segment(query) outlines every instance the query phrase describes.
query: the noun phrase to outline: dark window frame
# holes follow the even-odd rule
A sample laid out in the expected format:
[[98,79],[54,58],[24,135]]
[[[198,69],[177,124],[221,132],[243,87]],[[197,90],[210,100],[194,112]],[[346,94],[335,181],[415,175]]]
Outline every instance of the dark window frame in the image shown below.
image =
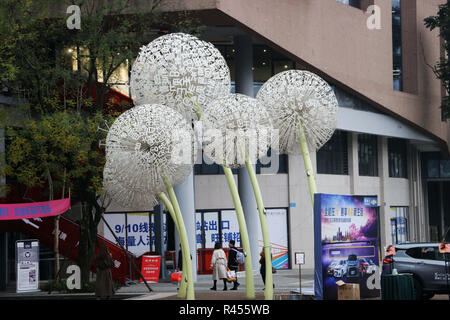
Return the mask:
[[394,178],[408,178],[408,174],[407,151],[407,141],[403,139],[389,138],[388,141],[388,153],[389,173],[389,177]]
[[358,134],[358,158],[359,176],[379,177],[378,160],[378,136],[374,135],[366,134]]
[[320,149],[316,152],[317,173],[320,174],[349,175],[348,157],[348,133],[344,131],[337,130],[326,144]]
[[[202,153],[202,164],[194,164],[194,175],[223,175],[224,173],[222,166],[215,163],[211,164],[206,164],[203,159],[203,150]],[[283,154],[279,154],[279,168],[276,174],[288,174],[288,155]],[[255,174],[261,174],[261,168],[267,168],[272,164],[262,164],[259,159],[255,166]],[[239,169],[232,169],[233,174],[238,174]],[[271,156],[271,149],[269,149],[266,155]]]
[[393,89],[396,91],[403,91],[403,62],[402,31],[401,0],[392,0],[392,40],[393,50],[392,54],[393,58]]

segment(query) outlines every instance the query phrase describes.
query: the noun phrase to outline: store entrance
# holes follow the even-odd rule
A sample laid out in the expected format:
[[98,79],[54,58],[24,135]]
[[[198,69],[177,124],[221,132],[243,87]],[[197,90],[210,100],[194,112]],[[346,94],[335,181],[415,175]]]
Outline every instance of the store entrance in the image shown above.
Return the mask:
[[450,226],[450,180],[448,181],[430,181],[427,183],[428,195],[428,206],[430,234],[430,241],[435,242],[441,242],[446,234]]

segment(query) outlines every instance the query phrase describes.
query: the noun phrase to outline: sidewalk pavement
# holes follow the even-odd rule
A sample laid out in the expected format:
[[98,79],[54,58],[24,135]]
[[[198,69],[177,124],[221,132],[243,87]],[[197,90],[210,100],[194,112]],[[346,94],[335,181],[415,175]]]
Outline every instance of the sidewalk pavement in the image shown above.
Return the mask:
[[[198,275],[197,280],[194,284],[195,295],[198,300],[246,300],[246,285],[245,272],[238,272],[238,281],[240,284],[237,291],[230,290],[233,284],[227,284],[228,290],[222,292],[223,284],[222,280],[217,282],[217,291],[210,290],[213,284],[212,275]],[[153,283],[149,284],[153,291],[150,293],[147,287],[142,283],[121,287],[117,293],[119,294],[142,293],[142,296],[130,298],[130,300],[160,300],[158,299],[170,300],[177,299],[177,284],[163,280],[157,283]],[[274,298],[280,298],[290,295],[291,291],[299,291],[299,273],[297,268],[292,270],[278,270],[273,276],[275,286],[274,291]],[[313,269],[302,269],[302,288],[303,293],[312,292],[314,278]],[[258,270],[254,273],[255,297],[257,300],[264,299],[264,284]]]
[[[177,284],[166,280],[161,280],[157,283],[150,283],[149,285],[153,291],[150,292],[144,283],[138,283],[120,287],[111,299],[118,300],[184,300],[177,297]],[[211,275],[198,275],[197,280],[194,284],[195,296],[195,300],[246,300],[246,289],[245,272],[238,272],[238,281],[240,285],[237,291],[231,291],[232,284],[228,284],[228,291],[222,291],[223,286],[223,282],[218,281],[217,286],[217,291],[210,290],[213,284]],[[71,299],[88,300],[92,300],[97,299],[93,293],[66,294],[55,292],[49,293],[44,291],[29,293],[15,293],[15,287],[10,286],[7,291],[0,292],[0,300],[18,300],[22,299],[41,300],[67,300]],[[274,300],[289,300],[294,298],[292,292],[299,292],[299,276],[298,269],[291,270],[279,270],[273,275],[275,287],[274,290]],[[314,269],[302,269],[302,294],[309,295],[313,294],[314,276]],[[261,277],[258,271],[254,272],[255,294],[255,300],[264,300],[264,285]],[[431,300],[449,300],[449,295],[437,295]],[[380,300],[380,298],[374,298],[368,300]]]
[[[178,284],[164,279],[157,283],[149,283],[149,287],[154,291],[150,292],[143,282],[120,287],[112,299],[127,300],[172,300],[177,299],[177,290]],[[222,291],[223,285],[223,281],[218,281],[216,292],[209,289],[213,286],[212,275],[198,275],[197,280],[194,284],[195,296],[197,300],[246,300],[246,289],[245,272],[238,272],[238,281],[240,285],[237,290]],[[10,284],[6,291],[0,292],[0,300],[11,300],[30,299],[34,300],[61,299],[71,299],[90,300],[95,299],[94,293],[64,293],[43,291],[26,293],[16,293],[14,285]],[[273,275],[275,287],[274,290],[275,298],[287,295],[289,295],[291,291],[299,289],[299,278],[298,269],[293,270],[279,270]],[[259,271],[254,271],[255,295],[257,300],[264,299],[264,285]],[[302,288],[307,288],[312,291],[313,283],[313,270],[302,269]],[[228,289],[231,289],[232,284],[228,284]]]

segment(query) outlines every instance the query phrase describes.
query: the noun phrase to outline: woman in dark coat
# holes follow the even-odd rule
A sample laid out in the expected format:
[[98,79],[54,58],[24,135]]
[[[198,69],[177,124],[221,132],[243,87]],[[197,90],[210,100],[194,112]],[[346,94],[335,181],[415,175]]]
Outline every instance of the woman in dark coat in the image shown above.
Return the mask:
[[[260,258],[259,262],[261,265],[260,270],[260,274],[262,278],[264,285],[265,285],[266,268],[265,255],[264,249],[262,249],[262,250],[260,253]],[[274,273],[275,270],[272,266],[272,272]],[[275,284],[273,284],[273,287],[275,287]],[[272,258],[272,253],[271,256]]]
[[233,288],[230,289],[232,290],[237,290],[238,286],[240,285],[238,281],[237,280],[237,274],[239,266],[239,264],[237,260],[237,255],[238,251],[235,247],[235,241],[230,239],[229,243],[229,247],[230,249],[228,253],[228,261],[227,266],[231,271],[235,271],[236,275],[236,280],[232,282],[234,284]]
[[96,280],[95,293],[96,297],[109,299],[115,292],[114,287],[112,276],[111,269],[114,265],[113,260],[105,244],[100,244],[98,253],[95,259],[96,273]]

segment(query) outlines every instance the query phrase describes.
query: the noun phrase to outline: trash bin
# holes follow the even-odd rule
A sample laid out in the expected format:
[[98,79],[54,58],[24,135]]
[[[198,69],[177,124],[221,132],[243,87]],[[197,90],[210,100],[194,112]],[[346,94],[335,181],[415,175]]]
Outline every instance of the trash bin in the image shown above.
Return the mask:
[[415,296],[414,281],[412,274],[400,274],[396,275],[381,275],[381,296],[382,300],[415,300]]

